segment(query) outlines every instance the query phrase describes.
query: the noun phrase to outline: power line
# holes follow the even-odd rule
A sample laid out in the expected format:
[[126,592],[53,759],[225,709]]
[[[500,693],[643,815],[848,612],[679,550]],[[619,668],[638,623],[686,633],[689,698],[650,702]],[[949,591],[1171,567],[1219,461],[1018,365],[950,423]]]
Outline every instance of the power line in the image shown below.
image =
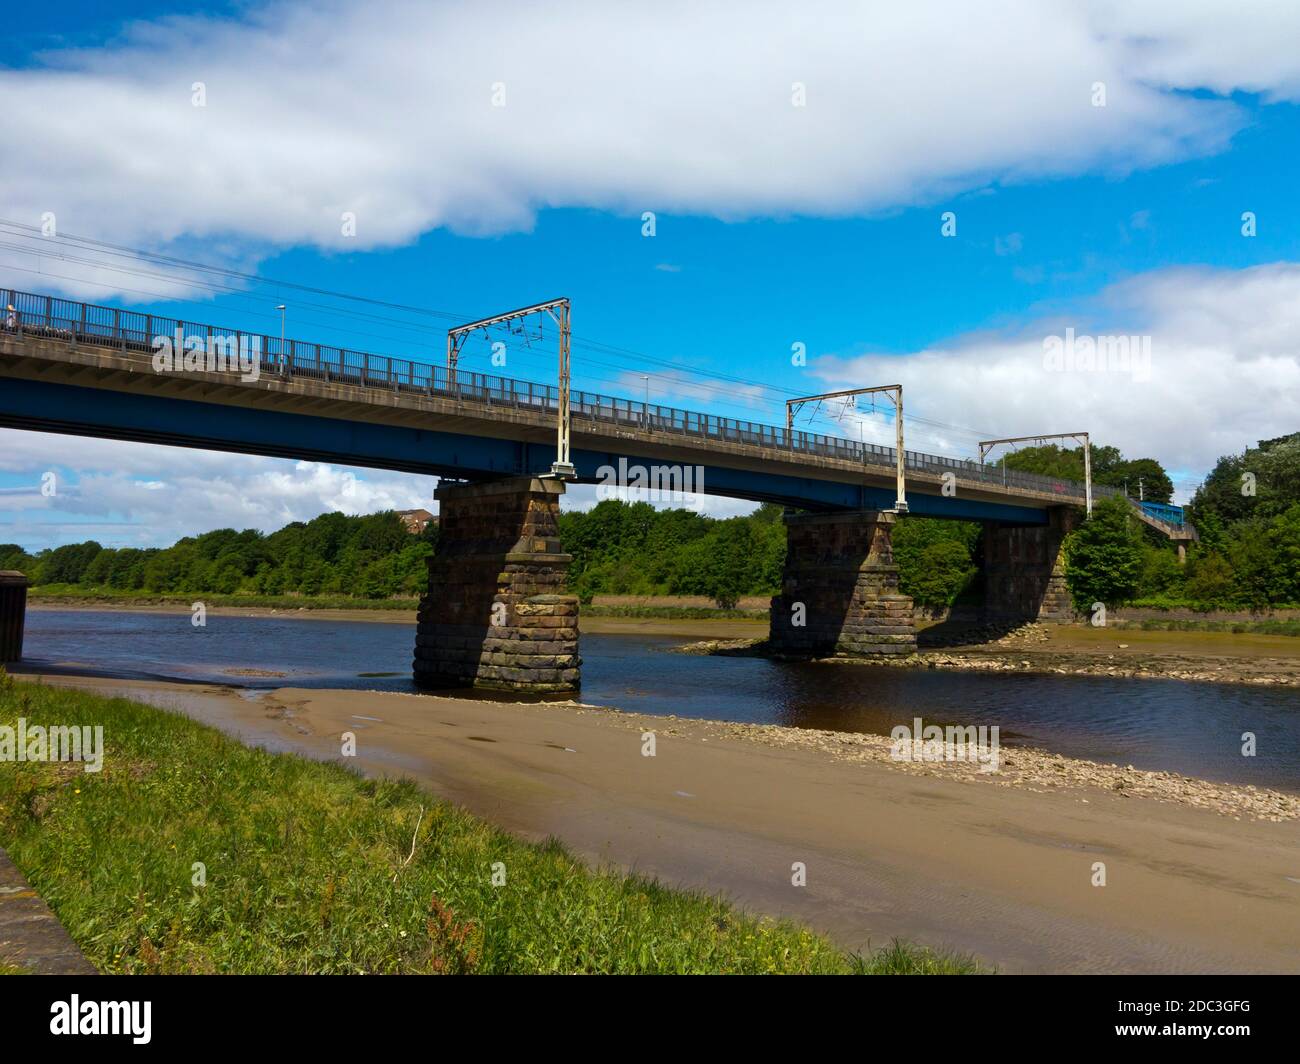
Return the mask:
[[[465,321],[466,314],[404,304],[259,275],[72,234],[45,235],[38,227],[3,218],[0,223],[21,230],[12,236],[49,242],[54,241],[118,257],[127,257],[191,271],[235,279],[259,286],[270,286],[454,321]],[[695,377],[688,386],[715,396],[732,397],[723,386],[741,384],[767,394],[785,397],[796,396],[795,390],[741,376],[712,371],[577,335],[573,337],[574,348],[634,361],[626,365],[584,357],[583,365],[635,373],[650,364]],[[152,278],[192,289],[213,291],[239,299],[258,299],[254,294],[243,289],[196,278],[187,279],[159,273],[18,245],[0,245],[23,254],[53,257],[115,273]],[[314,303],[301,304],[331,314],[391,325],[410,331],[421,331],[422,325],[403,320]],[[989,435],[986,431],[907,414],[905,423],[977,437]],[[163,293],[114,286],[63,275],[49,275],[110,290],[127,291],[163,299],[173,298]],[[397,343],[409,343],[401,338],[357,330],[347,330],[328,324],[342,332]],[[248,311],[258,317],[274,317],[270,314]],[[710,386],[704,380],[718,380],[722,385]],[[309,324],[325,325],[306,318]],[[40,274],[46,271],[24,270]]]

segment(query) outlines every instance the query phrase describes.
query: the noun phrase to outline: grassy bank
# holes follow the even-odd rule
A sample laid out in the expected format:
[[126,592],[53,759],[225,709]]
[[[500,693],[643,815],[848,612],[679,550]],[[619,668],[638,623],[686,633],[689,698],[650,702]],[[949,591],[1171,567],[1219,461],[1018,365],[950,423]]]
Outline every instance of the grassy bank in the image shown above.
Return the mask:
[[[368,780],[335,765],[252,749],[184,717],[125,700],[13,681],[0,673],[0,724],[103,725],[105,740],[104,771],[93,775],[72,764],[14,763],[0,772],[0,841],[101,972],[331,973],[534,972],[941,973],[971,971],[971,963],[898,944],[865,958],[844,955],[825,939],[791,924],[746,916],[719,899],[668,889],[638,877],[591,870],[554,842],[530,845],[406,783]],[[196,861],[205,865],[206,885],[195,886]]]
[[769,611],[765,609],[731,609],[699,607],[600,605],[591,604],[581,606],[581,617],[616,617],[679,620],[767,619]]
[[1300,620],[1263,620],[1257,621],[1172,618],[1149,618],[1140,620],[1122,620],[1110,622],[1109,627],[1120,629],[1137,629],[1149,631],[1182,631],[1225,632],[1235,634],[1281,635],[1295,637],[1300,636]]
[[[44,585],[30,588],[29,602],[49,606],[64,605],[82,607],[105,606],[158,607],[189,610],[194,602],[201,601],[208,607],[246,608],[250,609],[416,611],[419,600],[412,598],[371,599],[343,596],[176,594],[162,594],[101,588],[89,589],[73,585]],[[583,616],[683,620],[766,619],[767,609],[720,608],[669,605],[586,604],[581,607]]]
[[29,601],[42,605],[103,606],[120,605],[190,609],[193,603],[202,601],[206,607],[257,608],[292,610],[305,609],[388,610],[416,610],[419,602],[414,598],[397,598],[375,599],[333,595],[310,596],[296,595],[188,594],[164,594],[103,588],[86,588],[75,585],[41,585],[29,589]]

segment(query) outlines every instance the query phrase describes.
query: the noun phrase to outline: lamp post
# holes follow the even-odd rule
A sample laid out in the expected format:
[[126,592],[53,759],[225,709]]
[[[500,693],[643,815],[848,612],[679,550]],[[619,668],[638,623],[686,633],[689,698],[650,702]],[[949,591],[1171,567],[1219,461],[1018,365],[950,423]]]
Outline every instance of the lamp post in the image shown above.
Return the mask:
[[285,319],[286,305],[280,303],[275,309],[279,311],[281,316],[281,345],[279,351],[281,376],[285,375],[287,368],[287,359],[285,353]]

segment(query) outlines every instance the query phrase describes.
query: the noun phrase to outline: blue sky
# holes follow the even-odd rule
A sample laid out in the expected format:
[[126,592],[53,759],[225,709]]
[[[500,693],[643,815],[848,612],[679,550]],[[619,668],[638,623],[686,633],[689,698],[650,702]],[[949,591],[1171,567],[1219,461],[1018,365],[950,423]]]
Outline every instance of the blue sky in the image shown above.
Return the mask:
[[[909,392],[909,447],[968,456],[981,436],[1085,428],[1131,455],[1161,458],[1187,494],[1218,455],[1300,427],[1300,253],[1293,186],[1300,140],[1300,60],[1290,55],[1296,20],[1283,5],[1249,4],[1224,20],[1202,5],[1059,3],[1040,25],[1041,7],[1005,2],[1006,24],[962,26],[962,6],[923,2],[859,24],[859,8],[776,4],[629,5],[620,13],[566,4],[548,20],[517,5],[333,5],[325,16],[299,5],[187,7],[185,23],[156,22],[179,5],[66,5],[29,12],[0,45],[4,140],[34,146],[0,161],[0,219],[33,226],[53,211],[59,232],[246,270],[259,276],[476,317],[559,294],[572,296],[576,337],[621,350],[575,351],[576,386],[640,397],[646,373],[654,400],[776,423],[788,394],[903,380]],[[108,544],[156,543],[225,523],[269,528],[325,509],[428,505],[429,479],[0,431],[0,539],[37,547],[93,536]],[[292,336],[437,361],[448,323],[250,283],[227,295],[59,259],[68,247],[20,240],[0,257],[0,284],[274,333],[284,300]],[[1155,354],[1150,382],[1112,374],[1063,380],[1041,366],[1043,338],[1066,329],[1150,335]],[[486,7],[518,29],[485,55],[453,53],[432,73],[427,61],[460,33],[481,40]],[[505,375],[546,381],[554,374],[551,350],[510,347]],[[892,439],[884,417],[822,417],[814,428]],[[54,468],[69,491],[56,503],[39,495],[40,474]],[[549,41],[575,38],[573,63],[543,61]],[[356,212],[356,237],[338,234],[339,207]],[[484,344],[469,348],[466,364],[488,372]],[[790,366],[794,342],[807,345],[808,367]],[[206,107],[190,107],[192,82],[204,81]],[[956,236],[941,236],[942,212],[956,213]],[[509,102],[493,110],[486,99],[499,82]],[[709,50],[717,25],[729,27],[729,44]],[[655,236],[642,236],[642,211],[655,211]],[[832,13],[851,46],[826,36]],[[807,104],[793,106],[792,85],[803,78]],[[1256,236],[1242,235],[1244,211],[1256,215]],[[1096,81],[1106,85],[1106,107],[1092,106]]]

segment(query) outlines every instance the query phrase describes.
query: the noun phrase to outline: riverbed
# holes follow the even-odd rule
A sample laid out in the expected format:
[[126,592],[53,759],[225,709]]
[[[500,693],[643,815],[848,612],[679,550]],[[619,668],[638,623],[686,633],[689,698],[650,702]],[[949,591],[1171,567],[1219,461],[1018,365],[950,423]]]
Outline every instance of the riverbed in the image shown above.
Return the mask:
[[[1179,773],[1222,782],[1300,791],[1300,694],[1293,688],[1027,673],[980,673],[788,663],[745,657],[693,657],[672,653],[683,638],[636,630],[628,633],[583,632],[583,702],[651,715],[879,734],[921,718],[924,723],[998,727],[1002,744],[1030,746],[1077,758]],[[414,625],[334,619],[208,614],[205,626],[193,626],[189,613],[42,609],[29,612],[23,669],[227,685],[255,689],[290,687],[409,692]],[[1255,756],[1242,756],[1247,733],[1255,738]]]

